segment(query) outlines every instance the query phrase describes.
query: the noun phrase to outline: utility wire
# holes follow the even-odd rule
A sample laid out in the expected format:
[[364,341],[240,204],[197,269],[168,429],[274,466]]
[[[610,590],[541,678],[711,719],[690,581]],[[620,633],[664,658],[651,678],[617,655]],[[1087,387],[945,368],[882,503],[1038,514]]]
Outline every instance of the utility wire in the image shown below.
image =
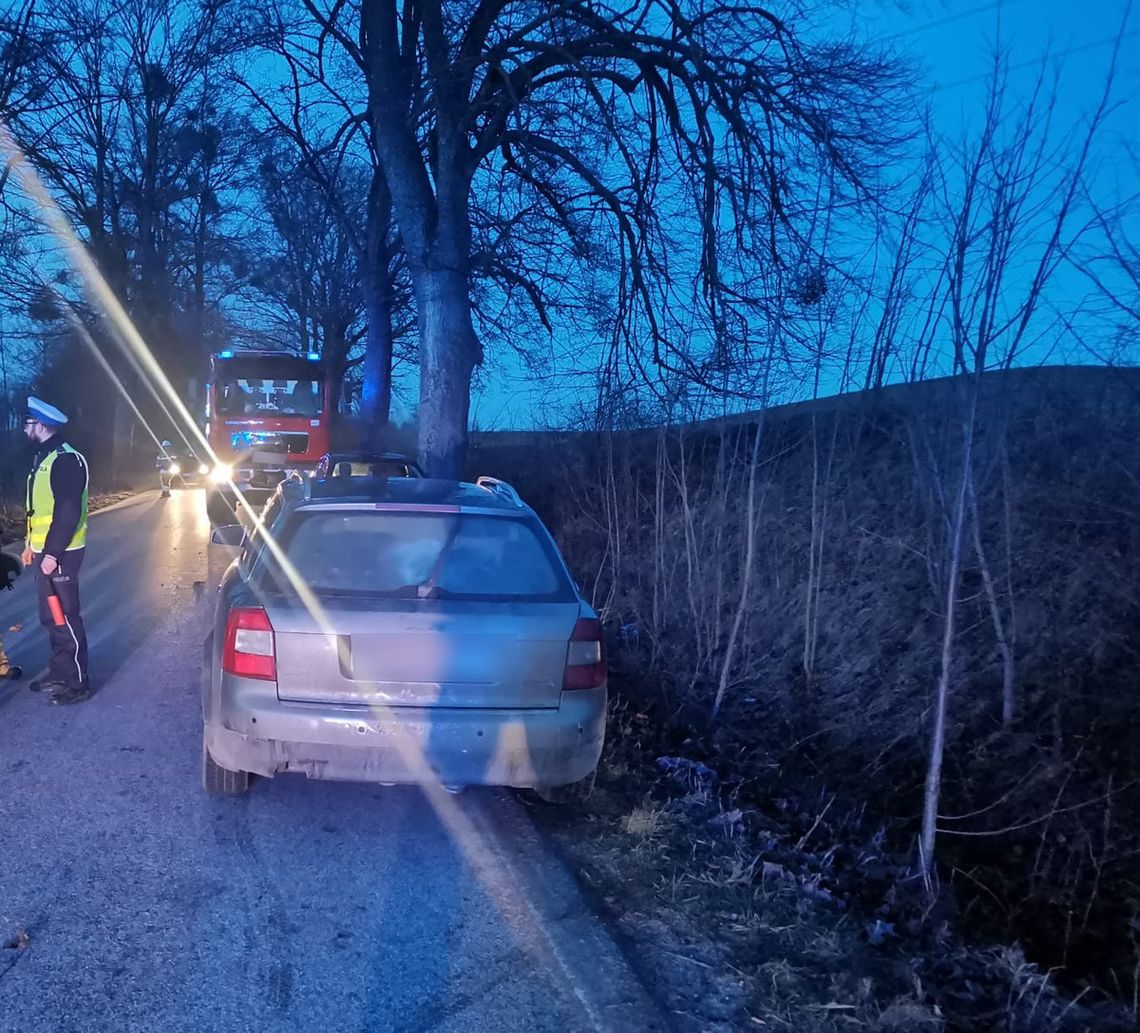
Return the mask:
[[[1122,41],[1140,36],[1140,28],[1123,34],[1118,34],[1099,40],[1071,47],[1053,56],[1054,60],[1061,60],[1073,54],[1085,52],[1116,44],[1118,40]],[[987,79],[991,73],[987,72],[947,83],[936,84],[930,87],[931,93],[958,87]],[[1007,66],[1006,71],[1018,70],[1036,65],[1050,57],[1048,52],[1037,57]]]
[[948,15],[930,22],[881,37],[882,41],[894,40],[917,34],[976,15],[983,14],[1007,5],[1010,0],[992,0],[992,2],[953,14]]

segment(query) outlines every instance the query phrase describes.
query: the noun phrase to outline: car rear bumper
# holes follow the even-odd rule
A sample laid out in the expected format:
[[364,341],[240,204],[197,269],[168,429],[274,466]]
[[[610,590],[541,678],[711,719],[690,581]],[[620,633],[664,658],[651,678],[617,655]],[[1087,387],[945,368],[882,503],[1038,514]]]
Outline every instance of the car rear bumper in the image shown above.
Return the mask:
[[270,776],[283,771],[298,771],[311,778],[375,782],[423,783],[437,780],[447,785],[556,786],[576,782],[594,772],[605,738],[606,688],[565,693],[557,710],[497,710],[363,707],[346,707],[280,702],[273,683],[229,679],[219,715],[206,723],[206,741],[216,762],[226,768]]

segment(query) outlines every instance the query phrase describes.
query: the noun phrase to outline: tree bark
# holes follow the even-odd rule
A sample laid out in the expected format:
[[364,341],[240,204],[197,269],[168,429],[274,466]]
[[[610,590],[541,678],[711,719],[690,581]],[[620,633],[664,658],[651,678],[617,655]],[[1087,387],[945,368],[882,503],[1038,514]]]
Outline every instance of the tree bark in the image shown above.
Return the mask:
[[1010,635],[1007,631],[997,594],[997,590],[983,546],[978,502],[971,475],[969,487],[969,498],[974,549],[977,557],[996,638],[1003,663],[1002,716],[1003,726],[1010,727],[1014,719],[1016,706],[1016,671],[1015,656]]
[[367,448],[376,448],[390,420],[392,387],[391,380],[393,348],[392,312],[393,302],[387,243],[391,225],[391,196],[382,172],[376,169],[370,186],[368,202],[364,277],[367,326],[361,400],[362,445]]
[[346,338],[347,329],[342,318],[327,314],[321,324],[320,335],[322,361],[329,391],[331,413],[335,414],[339,412],[341,399],[343,398],[347,359],[348,345]]
[[[134,416],[127,402],[121,394],[117,394],[114,401],[110,481],[116,489],[126,487],[132,464]],[[129,375],[124,370],[123,379],[128,381]]]
[[471,378],[477,359],[477,344],[471,319],[468,280],[465,271],[437,268],[413,270],[412,278],[416,297],[420,350],[419,459],[429,476],[456,480],[462,473],[467,442]]
[[[393,204],[392,208],[405,249],[417,311],[420,365],[419,459],[429,477],[454,478],[461,474],[466,449],[472,371],[482,357],[473,326],[469,291],[471,238],[469,196],[475,166],[461,112],[447,89],[433,99],[438,108],[430,170],[418,140],[413,85],[407,71],[415,50],[404,53],[396,6],[383,0],[363,0],[361,7],[361,56],[368,80],[370,117],[376,151]],[[424,29],[428,63],[446,78],[447,50],[438,0],[433,0],[420,12],[431,30]]]
[[716,723],[727,691],[729,677],[735,657],[736,646],[748,604],[753,574],[756,545],[757,506],[755,495],[755,482],[765,418],[762,413],[754,437],[747,486],[748,492],[744,530],[746,535],[743,573],[740,592],[729,637],[722,661],[718,687],[710,717],[710,724]]
[[946,719],[953,669],[958,593],[960,581],[964,529],[967,518],[968,489],[971,477],[980,373],[972,379],[964,427],[961,478],[953,509],[950,535],[947,545],[949,564],[945,594],[945,607],[939,677],[936,693],[925,787],[919,862],[920,872],[928,882],[933,872],[942,769],[946,738]]

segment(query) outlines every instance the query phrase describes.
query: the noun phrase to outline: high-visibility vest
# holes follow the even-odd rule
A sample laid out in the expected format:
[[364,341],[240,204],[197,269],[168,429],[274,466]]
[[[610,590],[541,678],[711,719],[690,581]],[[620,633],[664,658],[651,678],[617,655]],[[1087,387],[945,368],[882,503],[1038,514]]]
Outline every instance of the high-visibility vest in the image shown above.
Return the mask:
[[42,553],[54,515],[55,499],[51,484],[51,469],[59,455],[66,453],[77,455],[85,473],[85,483],[81,502],[79,522],[66,551],[86,547],[88,516],[89,474],[85,457],[65,442],[47,455],[29,476],[27,490],[27,547],[37,553]]

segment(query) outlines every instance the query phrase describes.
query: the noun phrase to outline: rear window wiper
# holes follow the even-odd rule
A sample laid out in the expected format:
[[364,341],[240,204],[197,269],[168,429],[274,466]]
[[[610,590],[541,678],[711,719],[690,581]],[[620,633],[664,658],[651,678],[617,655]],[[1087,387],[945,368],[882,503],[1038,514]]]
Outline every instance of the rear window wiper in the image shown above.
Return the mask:
[[420,584],[410,583],[401,586],[383,594],[398,598],[416,598],[419,594]]
[[416,596],[421,599],[433,600],[438,599],[448,599],[455,598],[463,594],[457,593],[441,587],[440,585],[428,581],[416,586]]

